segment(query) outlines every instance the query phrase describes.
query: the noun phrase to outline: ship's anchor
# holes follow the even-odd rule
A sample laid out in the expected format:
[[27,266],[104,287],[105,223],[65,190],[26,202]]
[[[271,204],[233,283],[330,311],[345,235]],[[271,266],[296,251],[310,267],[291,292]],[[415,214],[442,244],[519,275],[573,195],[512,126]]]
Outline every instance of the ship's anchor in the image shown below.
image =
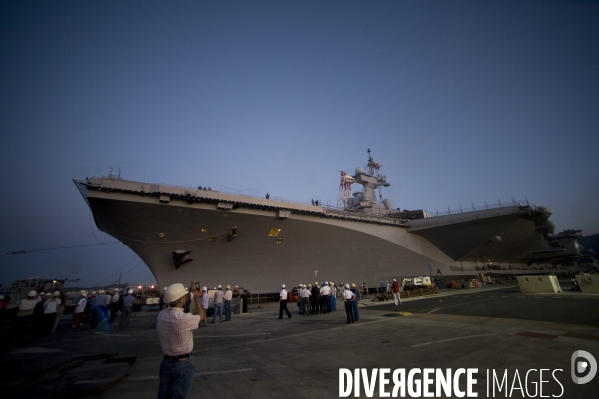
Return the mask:
[[188,255],[192,252],[190,251],[182,250],[172,251],[172,256],[174,263],[176,269],[178,269],[181,265],[190,261],[193,260]]
[[232,226],[232,227],[229,231],[227,240],[230,241],[237,237],[236,233],[237,231],[237,226]]

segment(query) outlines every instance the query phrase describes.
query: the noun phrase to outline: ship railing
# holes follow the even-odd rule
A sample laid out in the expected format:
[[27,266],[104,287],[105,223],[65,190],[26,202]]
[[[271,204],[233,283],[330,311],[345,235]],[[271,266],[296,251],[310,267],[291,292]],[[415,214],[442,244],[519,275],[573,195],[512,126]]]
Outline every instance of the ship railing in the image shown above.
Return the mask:
[[[185,192],[196,193],[201,191],[237,195],[257,199],[267,199],[275,201],[286,202],[290,204],[309,205],[307,202],[295,201],[291,201],[284,197],[275,196],[270,194],[261,194],[258,188],[242,189],[238,189],[222,185],[217,189],[211,186],[202,186],[194,187],[165,183],[156,183],[151,183],[151,186],[164,186],[173,187],[185,190]],[[83,187],[86,191],[88,186],[85,186],[84,182],[75,180],[75,182],[81,190]],[[113,176],[101,176],[102,179],[113,180],[125,180],[123,179],[118,179]],[[320,199],[317,206],[322,206]],[[256,192],[254,193],[246,193],[248,192]],[[83,198],[87,198],[85,194]],[[143,183],[146,184],[150,184],[150,183]]]
[[536,206],[531,206],[527,199],[523,200],[518,200],[512,199],[512,201],[506,202],[502,202],[498,200],[498,202],[489,204],[485,201],[485,205],[476,207],[472,203],[472,207],[464,207],[460,206],[458,210],[450,210],[448,206],[448,211],[439,211],[437,208],[435,212],[428,212],[429,215],[434,216],[441,216],[457,214],[470,212],[474,212],[484,210],[495,209],[507,207],[511,207],[515,206],[523,208],[532,208],[536,209]]
[[327,206],[321,206],[325,209],[325,214],[332,216],[337,217],[344,219],[366,221],[379,222],[387,224],[399,225],[403,225],[400,219],[396,217],[392,217],[384,214],[366,214],[358,211],[343,209],[337,207]]

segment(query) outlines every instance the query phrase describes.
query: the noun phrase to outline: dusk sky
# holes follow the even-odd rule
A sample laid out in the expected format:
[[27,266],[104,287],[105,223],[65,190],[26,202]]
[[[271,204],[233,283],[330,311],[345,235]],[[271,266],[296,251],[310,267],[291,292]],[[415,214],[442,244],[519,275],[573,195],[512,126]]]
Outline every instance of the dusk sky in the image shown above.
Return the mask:
[[[552,209],[556,232],[579,228],[587,235],[599,233],[599,2],[593,1],[244,1],[0,1],[0,81],[1,181],[0,284],[29,277],[81,279],[78,286],[109,285],[122,274],[123,282],[153,284],[153,274],[129,248],[120,243],[41,251],[37,250],[117,241],[97,229],[88,206],[71,180],[108,174],[111,167],[125,179],[194,187],[201,185],[221,190],[309,203],[312,198],[336,205],[340,171],[366,165],[368,148],[391,184],[383,193],[400,209],[447,210],[522,199]],[[18,250],[34,251],[26,254],[3,255]]]

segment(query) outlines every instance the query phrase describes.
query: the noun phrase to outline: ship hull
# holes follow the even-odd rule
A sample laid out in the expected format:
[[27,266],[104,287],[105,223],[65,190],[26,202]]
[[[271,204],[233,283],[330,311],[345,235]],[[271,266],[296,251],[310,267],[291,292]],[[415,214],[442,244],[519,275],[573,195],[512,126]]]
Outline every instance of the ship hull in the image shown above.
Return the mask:
[[[83,193],[91,209],[98,228],[126,244],[145,262],[161,286],[196,280],[209,287],[226,284],[243,287],[253,292],[275,292],[283,283],[292,287],[299,284],[327,281],[374,285],[408,276],[429,275],[441,277],[460,275],[473,275],[484,270],[490,255],[499,262],[516,262],[526,256],[542,237],[535,222],[523,217],[517,208],[479,214],[471,220],[453,221],[442,226],[410,225],[340,218],[324,211],[310,212],[309,208],[289,205],[282,214],[280,204],[266,206],[265,200],[255,200],[253,204],[235,202],[236,206],[223,206],[223,199],[237,197],[216,193],[203,193],[205,199],[187,202],[184,195],[171,194],[163,201],[164,195],[134,192],[121,182],[118,190],[107,189],[111,182],[105,181],[99,185],[87,185]],[[173,252],[188,252],[191,260],[176,267],[173,258]],[[495,271],[506,273],[517,270],[509,264]],[[234,226],[236,235],[230,238],[230,231]]]
[[[280,219],[275,211],[222,211],[199,205],[190,206],[98,198],[88,198],[98,228],[126,244],[143,260],[153,273],[159,285],[164,286],[177,282],[186,283],[194,279],[209,287],[228,284],[242,286],[253,292],[274,292],[284,283],[291,286],[301,283],[329,281],[351,283],[387,281],[402,276],[428,274],[430,263],[436,272],[448,274],[450,270],[445,262],[451,260],[423,238],[406,232],[402,227],[357,223],[310,216],[294,215]],[[171,254],[176,251],[191,251],[189,255],[192,260],[176,268]],[[236,237],[229,239],[228,234],[232,226],[237,226]],[[280,230],[277,236],[268,236],[272,229]]]

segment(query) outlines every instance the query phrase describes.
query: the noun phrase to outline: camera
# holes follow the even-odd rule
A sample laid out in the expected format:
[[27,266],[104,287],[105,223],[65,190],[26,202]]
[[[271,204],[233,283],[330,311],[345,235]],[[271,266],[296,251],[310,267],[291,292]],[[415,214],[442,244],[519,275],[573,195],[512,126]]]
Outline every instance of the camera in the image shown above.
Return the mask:
[[195,288],[196,290],[200,290],[200,285],[197,281],[195,284]]

